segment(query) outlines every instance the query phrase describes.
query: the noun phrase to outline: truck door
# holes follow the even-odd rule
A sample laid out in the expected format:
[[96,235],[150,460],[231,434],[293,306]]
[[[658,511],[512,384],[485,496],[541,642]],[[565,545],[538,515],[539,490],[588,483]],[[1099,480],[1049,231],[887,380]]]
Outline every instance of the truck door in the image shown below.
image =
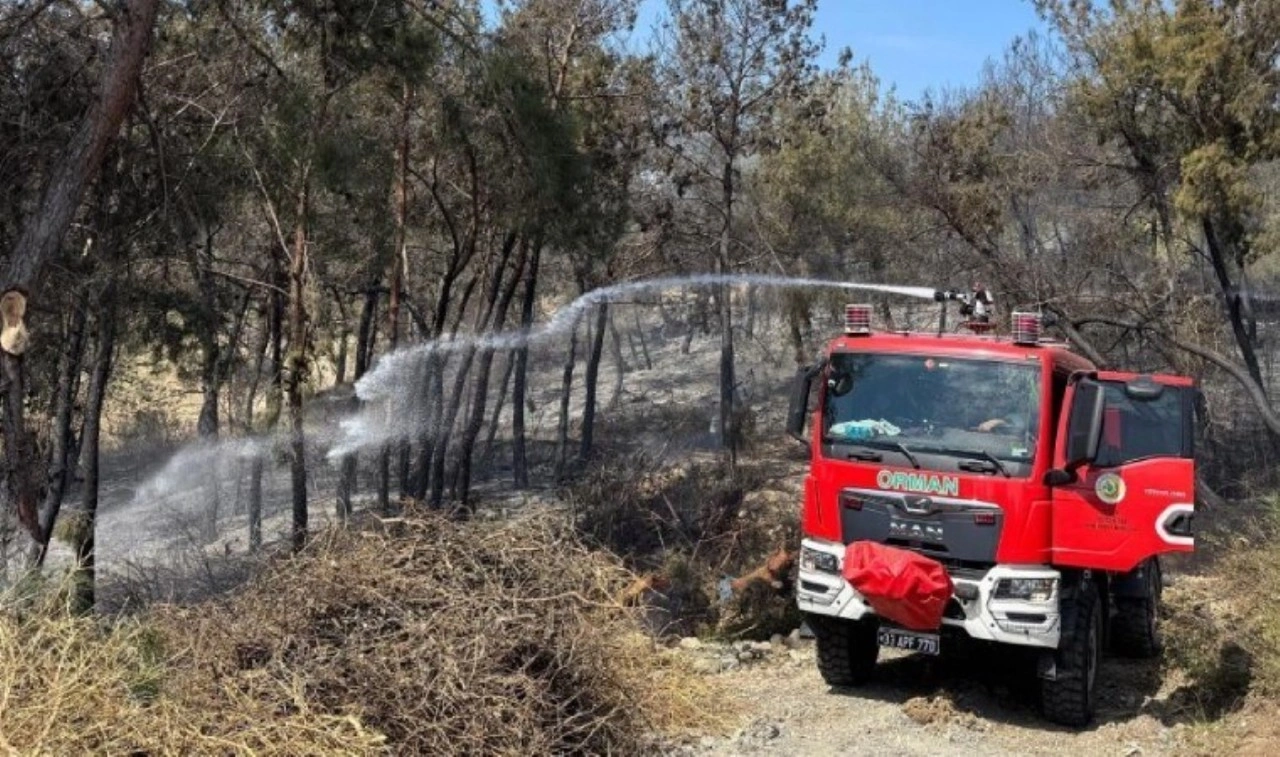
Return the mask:
[[1053,486],[1052,546],[1053,564],[1121,572],[1128,572],[1146,558],[1163,553],[1193,551],[1191,523],[1194,506],[1195,472],[1193,453],[1197,389],[1189,378],[1101,372],[1075,375],[1067,391],[1055,446],[1054,465],[1046,480]]

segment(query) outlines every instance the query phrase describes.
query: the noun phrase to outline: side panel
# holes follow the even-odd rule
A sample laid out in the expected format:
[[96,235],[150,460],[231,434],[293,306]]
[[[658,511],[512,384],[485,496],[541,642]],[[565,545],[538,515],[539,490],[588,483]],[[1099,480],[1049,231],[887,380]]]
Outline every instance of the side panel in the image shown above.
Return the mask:
[[1194,542],[1181,525],[1193,510],[1193,487],[1185,483],[1194,480],[1193,462],[1187,459],[1156,458],[1127,464],[1117,469],[1082,469],[1079,482],[1058,489],[1055,493],[1053,519],[1053,561],[1055,565],[1128,572],[1149,556],[1165,553],[1193,551]]
[[[1055,565],[1127,572],[1152,555],[1194,550],[1190,526],[1194,505],[1195,470],[1192,445],[1193,391],[1190,380],[1183,377],[1143,377],[1100,373],[1097,377],[1104,388],[1105,402],[1098,455],[1094,462],[1076,469],[1076,481],[1054,488],[1052,515],[1052,560]],[[1055,466],[1062,469],[1074,394],[1074,384],[1068,393],[1056,444]],[[1157,398],[1132,396],[1126,392],[1126,383],[1135,379],[1162,384],[1164,390]]]

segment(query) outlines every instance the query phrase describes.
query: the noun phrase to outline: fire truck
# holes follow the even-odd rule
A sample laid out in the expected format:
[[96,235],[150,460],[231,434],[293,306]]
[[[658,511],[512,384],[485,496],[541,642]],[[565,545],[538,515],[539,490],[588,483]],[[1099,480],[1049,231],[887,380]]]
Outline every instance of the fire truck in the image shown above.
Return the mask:
[[[790,400],[786,430],[809,448],[796,588],[797,602],[816,638],[818,669],[828,685],[857,686],[871,678],[882,646],[933,655],[964,638],[1023,648],[1039,679],[1042,711],[1049,720],[1070,726],[1085,726],[1094,716],[1097,671],[1105,651],[1146,658],[1160,653],[1161,555],[1194,550],[1194,441],[1201,396],[1192,378],[1102,371],[1064,344],[1043,337],[1040,313],[1014,312],[1007,333],[999,334],[989,318],[990,296],[939,291],[944,325],[947,301],[959,299],[970,320],[967,330],[917,332],[874,330],[870,305],[846,305],[844,334],[830,342],[819,362],[799,371]],[[938,602],[935,616],[892,611],[932,599]]]

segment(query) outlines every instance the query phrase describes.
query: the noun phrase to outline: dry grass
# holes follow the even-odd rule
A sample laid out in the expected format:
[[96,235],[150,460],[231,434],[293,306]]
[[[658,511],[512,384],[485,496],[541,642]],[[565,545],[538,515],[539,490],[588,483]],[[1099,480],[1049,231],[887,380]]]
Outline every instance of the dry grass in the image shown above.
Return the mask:
[[631,577],[605,554],[586,550],[551,519],[500,526],[464,525],[425,515],[351,534],[329,534],[300,558],[282,561],[234,597],[187,608],[158,608],[141,617],[106,625],[45,607],[0,616],[0,748],[23,753],[447,754],[634,753],[648,748],[654,733],[685,729],[705,720],[709,691],[637,632],[633,618],[611,598]]
[[289,713],[273,712],[267,704],[235,693],[230,686],[218,686],[228,703],[218,710],[201,708],[182,690],[171,660],[166,659],[164,635],[146,621],[126,621],[106,627],[89,619],[74,617],[60,609],[43,608],[23,618],[7,615],[0,623],[0,668],[4,683],[0,691],[0,750],[10,754],[182,754],[205,753],[265,754],[330,753],[370,753],[380,748],[382,737],[355,720],[304,709]]
[[1192,683],[1187,688],[1189,704],[1198,710],[1200,716],[1213,720],[1241,706],[1249,694],[1272,699],[1280,696],[1280,599],[1280,556],[1273,547],[1275,535],[1280,534],[1280,511],[1273,507],[1253,524],[1258,538],[1243,541],[1233,549],[1223,551],[1207,575],[1182,577],[1165,593],[1169,616],[1164,625],[1168,661],[1186,674]]

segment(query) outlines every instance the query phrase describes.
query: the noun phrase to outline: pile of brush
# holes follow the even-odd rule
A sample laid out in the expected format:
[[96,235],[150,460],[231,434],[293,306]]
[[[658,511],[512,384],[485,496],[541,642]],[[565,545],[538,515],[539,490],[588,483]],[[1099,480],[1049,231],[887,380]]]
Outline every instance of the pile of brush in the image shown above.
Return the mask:
[[327,534],[298,558],[282,560],[234,597],[184,608],[156,608],[141,617],[108,625],[41,608],[5,612],[0,627],[0,750],[53,753],[177,753],[204,752],[274,754],[395,752],[432,754],[629,753],[643,750],[655,733],[691,725],[702,717],[706,694],[642,634],[617,595],[633,578],[606,554],[585,549],[557,521],[533,519],[503,525],[463,524],[428,515],[348,533]]

